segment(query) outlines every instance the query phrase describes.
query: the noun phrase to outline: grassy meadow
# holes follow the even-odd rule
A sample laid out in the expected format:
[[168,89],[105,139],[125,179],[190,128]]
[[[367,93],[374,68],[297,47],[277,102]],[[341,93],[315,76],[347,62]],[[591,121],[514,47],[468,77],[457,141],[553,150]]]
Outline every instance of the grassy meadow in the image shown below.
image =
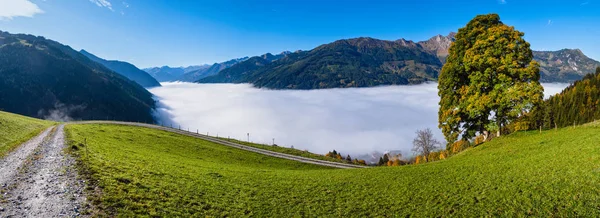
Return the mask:
[[0,111],[0,158],[7,154],[9,152],[14,149],[19,145],[25,142],[31,138],[37,135],[45,129],[50,126],[54,124],[54,122],[37,119],[28,117]]
[[[264,156],[168,132],[144,128],[113,125],[67,125],[67,131],[72,151],[79,155],[80,166],[102,191],[96,193],[91,200],[108,214],[123,216],[239,216],[278,217],[301,216],[318,217],[345,216],[368,217],[411,216],[595,216],[600,215],[600,133],[600,128],[594,125],[539,132],[521,132],[499,138],[445,160],[419,165],[342,170],[331,169]],[[88,145],[83,147],[84,138]]]
[[[342,160],[335,158],[329,157],[324,155],[318,154],[313,153],[307,150],[300,150],[298,149],[279,146],[275,146],[262,144],[254,143],[232,139],[225,138],[219,137],[219,139],[228,141],[248,146],[262,149],[281,153],[304,157],[321,160],[336,162],[352,164],[352,163]],[[347,158],[344,155],[343,158]]]

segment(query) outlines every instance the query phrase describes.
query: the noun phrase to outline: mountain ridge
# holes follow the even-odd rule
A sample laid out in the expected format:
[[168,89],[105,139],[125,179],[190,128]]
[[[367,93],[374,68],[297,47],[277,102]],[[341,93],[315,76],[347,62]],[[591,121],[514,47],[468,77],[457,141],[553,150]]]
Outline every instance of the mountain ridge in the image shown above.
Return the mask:
[[12,34],[0,31],[0,109],[5,111],[33,117],[59,120],[102,119],[111,119],[129,121],[153,121],[152,111],[155,107],[155,102],[149,92],[140,85],[96,62],[67,46],[43,37],[23,34]]
[[132,64],[127,62],[115,60],[107,60],[99,57],[83,49],[79,51],[79,52],[91,60],[99,63],[103,65],[109,69],[124,76],[133,81],[145,87],[154,87],[161,86],[159,82],[153,77],[146,72],[141,70]]
[[[270,63],[253,64],[256,67],[234,67],[221,71],[215,75],[198,80],[199,83],[251,83],[255,86],[273,89],[310,89],[360,87],[368,87],[382,85],[393,85],[416,84],[428,81],[435,81],[444,63],[456,33],[451,31],[447,36],[437,35],[427,40],[416,42],[402,38],[397,40],[382,40],[369,37],[362,37],[338,40],[318,46],[311,50],[292,53],[281,59]],[[579,49],[575,50],[564,49],[559,51],[545,52],[534,51],[534,59],[540,64],[541,82],[572,82],[581,78],[585,75],[594,72],[596,66],[600,66],[600,62],[594,60],[586,56]],[[431,56],[435,57],[435,62]]]

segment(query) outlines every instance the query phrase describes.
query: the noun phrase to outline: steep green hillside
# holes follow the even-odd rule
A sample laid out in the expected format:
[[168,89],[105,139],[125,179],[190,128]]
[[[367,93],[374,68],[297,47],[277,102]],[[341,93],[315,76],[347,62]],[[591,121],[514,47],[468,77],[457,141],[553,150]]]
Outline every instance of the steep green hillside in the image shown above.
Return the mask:
[[243,83],[251,83],[258,87],[263,87],[275,89],[310,89],[356,87],[366,87],[384,85],[422,83],[420,82],[435,80],[438,72],[442,65],[436,54],[425,49],[420,45],[411,41],[401,40],[393,41],[379,40],[371,38],[357,38],[355,39],[341,40],[320,46],[310,51],[303,51],[289,54],[285,57],[254,70],[243,69],[238,71],[231,70],[223,71],[216,75],[202,79],[200,83],[220,83],[224,82]]
[[11,112],[33,117],[61,120],[78,119],[112,119],[130,121],[153,121],[151,110],[156,106],[151,94],[138,84],[93,61],[69,47],[45,38],[29,35],[0,32],[0,110]]
[[124,76],[133,81],[134,81],[144,87],[153,87],[160,86],[160,83],[146,72],[141,70],[135,66],[129,63],[121,61],[110,60],[106,60],[98,57],[90,53],[85,50],[82,50],[79,52],[93,61],[97,62],[103,65],[109,69]]
[[265,66],[274,61],[284,57],[289,53],[284,53],[277,55],[273,55],[268,53],[261,56],[255,56],[234,65],[219,72],[218,76],[212,76],[199,80],[205,83],[227,83],[238,82],[242,81],[247,80],[250,75],[254,71]]
[[[577,81],[566,88],[560,93],[552,96],[544,102],[541,108],[534,112],[537,121],[530,124],[541,124],[544,128],[549,129],[557,127],[562,127],[581,124],[591,122],[600,119],[600,67],[598,67],[595,73],[586,75],[582,80]],[[534,130],[540,126],[533,126]]]
[[[205,142],[201,140],[156,130],[133,127],[106,125],[68,125],[67,131],[75,152],[80,155],[81,169],[94,180],[104,193],[92,197],[93,202],[100,203],[105,212],[126,216],[140,215],[149,216],[227,216],[284,217],[297,216],[320,217],[367,217],[410,216],[429,217],[452,216],[464,217],[493,216],[555,216],[559,217],[574,216],[592,217],[600,215],[600,200],[600,147],[596,145],[600,138],[600,127],[594,125],[545,131],[521,132],[499,138],[442,161],[419,165],[343,170],[322,168],[263,156]],[[80,145],[86,139],[88,147]]]
[[53,122],[42,120],[37,119],[0,111],[0,158],[2,157],[17,146],[40,133],[42,131],[53,124]]

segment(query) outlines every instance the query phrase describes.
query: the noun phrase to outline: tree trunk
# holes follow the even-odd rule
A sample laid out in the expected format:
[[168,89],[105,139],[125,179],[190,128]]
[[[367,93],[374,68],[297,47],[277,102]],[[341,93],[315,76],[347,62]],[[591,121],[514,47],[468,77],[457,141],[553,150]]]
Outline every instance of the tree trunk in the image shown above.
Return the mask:
[[482,141],[487,141],[489,134],[490,133],[486,130],[484,130],[483,133],[484,140]]

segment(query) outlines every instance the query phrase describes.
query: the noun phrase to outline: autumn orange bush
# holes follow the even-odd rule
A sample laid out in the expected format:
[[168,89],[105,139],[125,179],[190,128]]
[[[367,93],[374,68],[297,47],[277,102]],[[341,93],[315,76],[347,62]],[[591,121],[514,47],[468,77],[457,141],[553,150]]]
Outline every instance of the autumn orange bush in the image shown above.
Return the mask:
[[451,150],[450,150],[452,154],[454,154],[460,152],[464,150],[470,146],[470,143],[468,141],[464,140],[460,140],[455,142],[451,145]]
[[440,151],[439,154],[439,160],[443,160],[447,158],[448,156],[448,151],[446,150],[442,150],[444,151]]
[[439,160],[439,156],[440,152],[432,152],[427,156],[427,160],[428,162],[435,161]]
[[485,142],[484,136],[483,135],[479,135],[475,137],[474,141],[474,145],[476,146],[482,144],[484,142]]

